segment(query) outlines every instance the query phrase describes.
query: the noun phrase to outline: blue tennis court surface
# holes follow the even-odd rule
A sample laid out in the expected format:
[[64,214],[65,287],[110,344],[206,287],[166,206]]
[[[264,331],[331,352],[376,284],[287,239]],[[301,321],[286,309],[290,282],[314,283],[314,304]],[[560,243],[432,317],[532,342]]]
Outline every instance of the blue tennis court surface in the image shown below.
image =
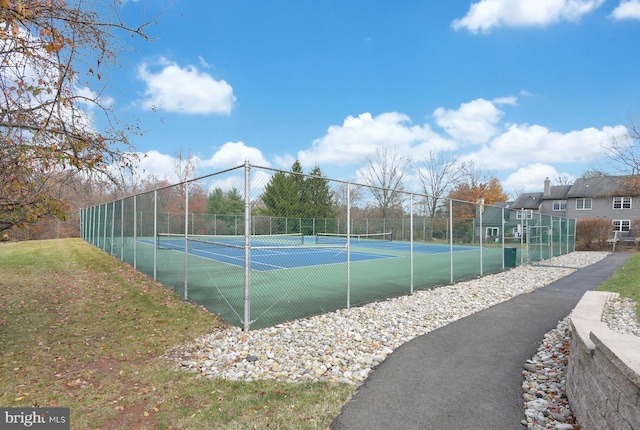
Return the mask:
[[[305,247],[301,246],[288,248],[259,248],[250,250],[250,266],[252,270],[263,271],[289,269],[305,267],[347,263],[347,249],[337,248]],[[197,242],[190,242],[188,254],[236,266],[243,267],[245,262],[244,249]],[[350,262],[358,262],[394,258],[402,258],[397,255],[361,252],[350,250]],[[184,243],[163,244],[165,250],[184,252]],[[153,241],[147,240],[141,242],[153,245]]]
[[[415,243],[413,245],[413,251],[417,253],[432,254],[448,253],[453,250],[453,252],[470,251],[475,251],[479,249],[478,247],[466,246],[454,246],[452,248],[447,244],[437,244]],[[352,243],[351,246],[361,248],[372,248],[380,250],[386,250],[410,253],[411,247],[410,242],[403,242],[387,241],[385,242],[368,242]]]
[[[336,247],[317,246],[314,237],[305,237],[295,246],[277,247],[256,241],[252,241],[252,245],[257,247],[250,249],[250,266],[252,270],[261,271],[268,271],[337,264],[343,264],[347,262],[347,250],[338,246],[346,244],[346,239],[343,243],[335,242]],[[408,257],[411,247],[409,242],[378,241],[352,241],[350,254],[350,262],[360,262]],[[188,254],[236,266],[243,267],[245,262],[245,252],[238,242],[231,246],[220,244],[196,241],[188,241]],[[433,254],[448,253],[452,250],[449,245],[414,243],[413,248],[414,253]],[[184,252],[185,246],[184,239],[177,240],[162,240],[161,252],[172,251]],[[469,251],[479,249],[475,247],[453,247],[454,251]],[[154,245],[153,240],[143,238],[142,243]],[[366,252],[367,248],[377,252]],[[384,251],[394,252],[394,254],[386,253]]]

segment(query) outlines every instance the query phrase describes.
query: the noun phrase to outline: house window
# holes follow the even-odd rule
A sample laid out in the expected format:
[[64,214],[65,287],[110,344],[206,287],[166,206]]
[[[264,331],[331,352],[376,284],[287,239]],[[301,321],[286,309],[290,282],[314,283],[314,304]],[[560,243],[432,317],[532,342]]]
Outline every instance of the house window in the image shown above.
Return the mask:
[[486,230],[486,237],[490,238],[497,237],[495,238],[499,237],[499,228],[497,227],[487,227]]
[[613,220],[614,231],[627,232],[631,231],[630,230],[630,220]]
[[592,199],[590,198],[582,198],[576,200],[576,210],[591,210],[592,208]]
[[613,200],[613,209],[631,209],[632,199],[631,197],[614,197]]
[[533,210],[529,209],[521,209],[516,212],[516,219],[532,219],[533,217]]
[[566,211],[566,200],[554,200],[553,203],[553,211]]

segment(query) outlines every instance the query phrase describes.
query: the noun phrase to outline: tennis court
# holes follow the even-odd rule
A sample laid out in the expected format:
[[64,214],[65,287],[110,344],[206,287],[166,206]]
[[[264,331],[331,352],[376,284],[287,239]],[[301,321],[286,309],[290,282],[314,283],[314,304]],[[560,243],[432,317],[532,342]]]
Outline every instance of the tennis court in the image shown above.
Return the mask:
[[[502,248],[470,246],[383,240],[371,235],[353,235],[347,248],[345,235],[317,235],[313,236],[291,235],[251,236],[250,261],[252,328],[271,326],[289,320],[324,313],[345,307],[349,296],[349,305],[357,305],[393,296],[408,294],[414,289],[421,289],[449,283],[452,267],[458,279],[477,275],[481,253],[486,272],[502,270]],[[153,238],[138,238],[137,261],[138,269],[149,274],[153,272],[153,251],[155,246],[157,277],[183,295],[185,282],[185,261],[187,259],[188,297],[219,315],[231,324],[242,325],[245,277],[244,267],[245,261],[244,236],[189,236],[186,241],[183,235],[160,235],[154,243]]]
[[[81,210],[82,237],[174,290],[182,297],[193,301],[219,315],[230,324],[248,329],[268,327],[288,320],[304,318],[476,277],[573,251],[575,242],[575,220],[512,209],[502,204],[490,205],[439,198],[403,191],[397,196],[404,204],[393,208],[393,215],[385,214],[375,198],[377,188],[252,165],[247,161],[243,165]],[[307,188],[301,189],[278,185],[279,198],[273,201],[266,191],[276,177]],[[427,211],[428,202],[435,204],[436,213]]]

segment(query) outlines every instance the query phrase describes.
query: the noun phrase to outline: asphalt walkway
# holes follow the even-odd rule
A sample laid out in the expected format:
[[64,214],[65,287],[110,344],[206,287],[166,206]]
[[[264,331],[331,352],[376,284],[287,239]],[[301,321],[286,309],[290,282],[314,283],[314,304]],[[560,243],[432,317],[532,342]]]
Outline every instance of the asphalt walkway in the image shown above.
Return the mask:
[[556,327],[557,323],[568,315],[586,291],[594,289],[623,265],[632,254],[616,253],[597,263],[582,269],[547,286],[517,297],[462,319],[414,339],[399,348],[374,370],[355,395],[344,407],[332,426],[333,430],[415,429],[452,430],[522,429],[521,421],[524,417],[522,396],[523,364],[535,354],[544,334]]

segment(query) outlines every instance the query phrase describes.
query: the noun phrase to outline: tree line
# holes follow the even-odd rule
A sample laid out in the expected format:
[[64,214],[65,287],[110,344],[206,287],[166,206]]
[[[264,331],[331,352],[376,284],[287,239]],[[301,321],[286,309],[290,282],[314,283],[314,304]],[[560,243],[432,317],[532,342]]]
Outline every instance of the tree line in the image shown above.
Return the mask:
[[[34,232],[33,227],[56,230],[60,235],[60,225],[46,226],[51,220],[66,221],[77,229],[77,207],[86,207],[143,191],[170,185],[166,178],[149,177],[133,180],[139,161],[130,139],[142,132],[137,124],[116,115],[114,105],[102,97],[108,90],[110,70],[128,49],[125,36],[148,39],[145,31],[154,19],[133,23],[123,22],[118,11],[120,0],[96,2],[70,2],[63,0],[2,0],[0,4],[0,173],[0,232]],[[289,172],[276,172],[252,207],[253,213],[277,217],[330,218],[344,215],[347,200],[353,203],[353,216],[399,217],[403,215],[407,197],[406,186],[409,176],[418,184],[424,216],[435,220],[442,208],[443,199],[490,204],[508,200],[499,180],[473,163],[446,152],[429,151],[416,161],[390,147],[380,147],[359,172],[359,181],[366,185],[375,204],[365,203],[364,188],[340,183],[332,188],[318,165],[308,172],[296,161]],[[614,140],[604,148],[618,174],[628,174],[631,193],[640,191],[640,130],[632,121],[627,134]],[[205,190],[195,185],[191,190],[190,211],[226,214],[243,211],[243,195],[236,189]],[[183,210],[184,192],[177,188],[165,196],[167,210]],[[182,181],[192,177],[195,168],[190,159],[178,156],[176,171]],[[474,213],[459,213],[461,217],[473,217]]]

